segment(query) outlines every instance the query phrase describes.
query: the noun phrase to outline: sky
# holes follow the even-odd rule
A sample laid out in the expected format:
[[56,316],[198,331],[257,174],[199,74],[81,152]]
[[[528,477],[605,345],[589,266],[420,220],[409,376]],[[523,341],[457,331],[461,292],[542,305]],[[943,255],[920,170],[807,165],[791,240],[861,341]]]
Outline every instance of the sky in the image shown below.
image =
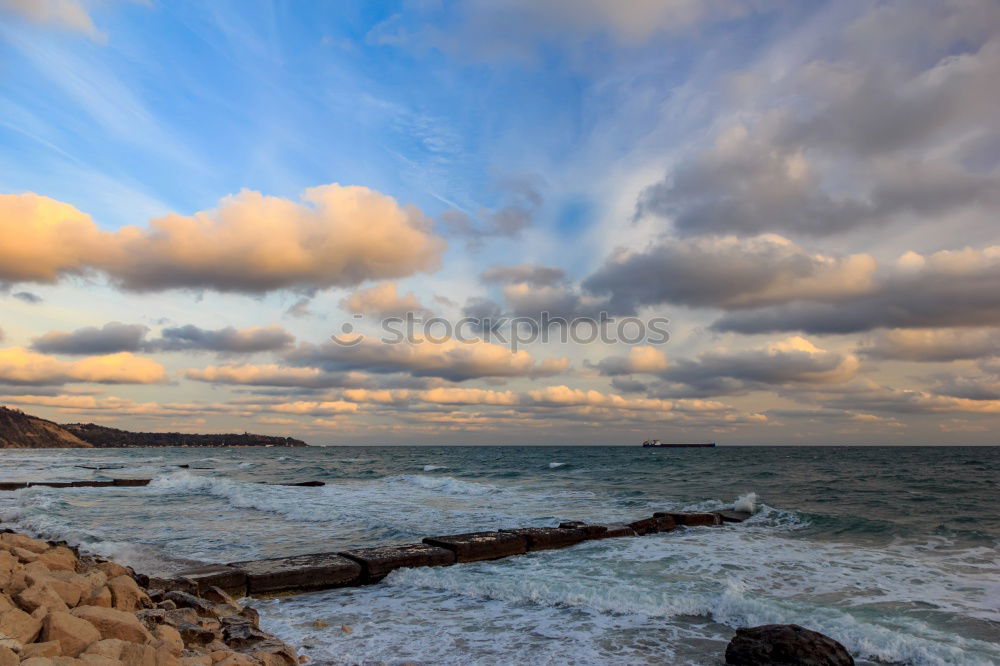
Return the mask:
[[[744,444],[996,444],[1000,416],[1000,4],[993,0],[807,1],[735,0],[505,0],[358,2],[103,0],[0,0],[0,403],[61,422],[91,422],[143,431],[252,432],[299,437],[312,444],[637,444],[646,439]],[[517,338],[480,320],[563,318],[577,335],[573,340]],[[416,317],[411,335],[386,337],[386,317]],[[613,334],[587,342],[587,322],[603,318]]]

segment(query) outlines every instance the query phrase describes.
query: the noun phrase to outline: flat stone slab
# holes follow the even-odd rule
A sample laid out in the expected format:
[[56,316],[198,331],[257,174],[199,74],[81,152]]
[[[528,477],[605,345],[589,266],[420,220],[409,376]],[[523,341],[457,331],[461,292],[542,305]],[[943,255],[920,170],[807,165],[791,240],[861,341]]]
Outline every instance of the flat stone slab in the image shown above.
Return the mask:
[[181,578],[191,581],[199,591],[215,586],[223,590],[228,594],[237,598],[247,595],[247,575],[245,571],[237,567],[226,565],[208,565],[184,570],[175,574],[175,578]]
[[471,533],[424,538],[422,543],[447,549],[455,553],[456,561],[460,563],[496,559],[527,552],[527,540],[525,536],[509,532],[475,532]]
[[358,549],[340,552],[339,555],[357,562],[361,567],[364,578],[369,581],[380,580],[397,568],[407,568],[431,566],[447,566],[456,563],[456,555],[452,550],[423,543],[389,546]]
[[753,514],[745,511],[725,510],[713,512],[720,517],[723,522],[731,522],[735,523],[742,522],[750,518]]
[[585,531],[580,528],[566,528],[558,527],[554,528],[540,527],[526,528],[504,530],[500,532],[520,535],[525,537],[528,551],[533,551],[562,548],[577,544],[587,539]]
[[10,491],[33,487],[73,488],[80,487],[134,487],[145,486],[150,483],[150,479],[117,479],[113,480],[94,480],[59,482],[6,482],[0,483],[0,491]]
[[600,526],[605,529],[600,534],[591,538],[599,539],[610,538],[631,537],[638,536],[637,532],[631,527],[625,524],[608,524]]
[[585,539],[593,539],[604,538],[604,534],[607,529],[607,525],[595,524],[589,524],[582,521],[565,521],[559,524],[559,527],[563,529],[580,529],[584,531]]
[[654,516],[649,518],[638,520],[627,525],[634,530],[636,534],[641,536],[654,533],[671,531],[677,527],[677,523],[670,516]]
[[677,525],[690,526],[712,526],[719,525],[723,522],[721,518],[717,513],[701,512],[656,512],[653,517],[669,517],[673,519]]
[[229,566],[243,570],[246,575],[248,594],[262,594],[292,591],[315,590],[357,584],[361,582],[362,574],[362,566],[355,561],[334,553],[321,553],[263,560],[231,563]]

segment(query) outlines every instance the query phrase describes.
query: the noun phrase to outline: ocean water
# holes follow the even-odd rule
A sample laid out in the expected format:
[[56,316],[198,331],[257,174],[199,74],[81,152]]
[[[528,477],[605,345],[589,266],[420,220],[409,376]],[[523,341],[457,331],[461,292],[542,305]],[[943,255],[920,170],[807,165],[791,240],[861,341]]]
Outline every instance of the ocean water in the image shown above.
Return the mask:
[[[833,636],[862,663],[927,664],[1000,664],[1000,448],[805,448],[766,447],[666,450],[613,447],[332,447],[301,449],[0,450],[0,481],[153,478],[145,488],[36,488],[0,493],[0,518],[6,526],[47,537],[67,539],[151,573],[199,562],[222,562],[415,541],[429,535],[510,527],[555,525],[559,520],[630,521],[664,509],[707,509],[752,504],[757,512],[746,524],[595,542],[491,562],[393,572],[382,584],[256,602],[264,625],[322,663],[535,664],[722,664],[725,645],[737,627],[791,621]],[[324,480],[327,486],[314,488],[267,486],[258,482]]]

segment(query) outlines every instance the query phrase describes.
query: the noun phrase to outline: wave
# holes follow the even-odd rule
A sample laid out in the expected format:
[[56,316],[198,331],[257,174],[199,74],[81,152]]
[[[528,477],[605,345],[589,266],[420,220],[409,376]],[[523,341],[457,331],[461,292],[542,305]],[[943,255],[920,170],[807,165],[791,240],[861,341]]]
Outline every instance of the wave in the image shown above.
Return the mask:
[[448,468],[444,466],[429,464],[423,466],[423,472],[430,472],[442,470]]
[[397,481],[424,489],[451,495],[465,495],[476,496],[496,494],[501,491],[498,487],[491,485],[464,481],[448,476],[441,477],[418,475],[400,475],[393,477],[389,477],[384,480],[388,482]]
[[553,469],[561,467],[566,465],[569,463],[561,462],[552,462],[548,463],[548,468]]

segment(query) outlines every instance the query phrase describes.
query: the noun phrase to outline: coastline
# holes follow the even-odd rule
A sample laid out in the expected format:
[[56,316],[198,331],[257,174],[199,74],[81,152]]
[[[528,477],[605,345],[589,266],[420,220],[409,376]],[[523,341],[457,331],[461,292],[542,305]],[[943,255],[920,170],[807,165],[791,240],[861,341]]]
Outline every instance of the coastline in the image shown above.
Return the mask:
[[210,586],[186,591],[157,589],[143,585],[148,578],[107,558],[85,553],[65,542],[40,540],[6,529],[0,532],[0,666],[215,666],[295,666],[309,662],[307,657],[299,655],[294,648],[260,628],[257,610],[241,604],[219,588]]

